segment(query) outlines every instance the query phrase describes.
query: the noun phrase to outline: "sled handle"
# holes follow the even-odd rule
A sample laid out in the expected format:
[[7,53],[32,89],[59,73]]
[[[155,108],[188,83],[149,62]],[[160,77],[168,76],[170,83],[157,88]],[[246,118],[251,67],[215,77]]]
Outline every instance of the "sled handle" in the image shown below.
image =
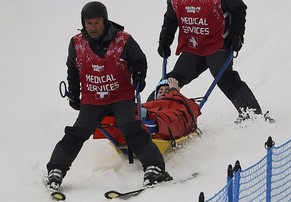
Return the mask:
[[166,79],[167,65],[167,58],[165,57],[163,57],[163,62],[162,75],[162,80]]
[[233,50],[231,50],[227,58],[224,63],[221,67],[219,71],[214,80],[207,91],[199,105],[199,109],[201,110],[201,109],[207,100],[208,98],[215,86],[217,84],[221,77],[224,72],[230,63],[233,58],[233,54],[234,54]]
[[71,93],[67,90],[67,86],[65,82],[63,81],[61,81],[59,85],[59,91],[62,98],[63,98],[67,97],[70,101],[75,102],[75,101]]
[[138,117],[140,121],[142,119],[141,114],[141,97],[139,91],[139,85],[140,83],[139,82],[137,83],[136,94],[135,96],[137,101],[137,105]]

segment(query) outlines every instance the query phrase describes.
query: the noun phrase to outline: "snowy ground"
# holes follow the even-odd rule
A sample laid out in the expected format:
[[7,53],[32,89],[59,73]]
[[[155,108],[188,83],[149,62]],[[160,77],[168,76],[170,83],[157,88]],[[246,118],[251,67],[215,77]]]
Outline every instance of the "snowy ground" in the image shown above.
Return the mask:
[[[0,57],[1,77],[0,81],[1,103],[2,108],[0,118],[2,135],[0,146],[1,159],[0,174],[1,183],[0,187],[1,201],[10,202],[27,201],[51,201],[42,182],[46,164],[56,143],[62,138],[64,126],[74,124],[77,113],[69,107],[67,100],[60,98],[58,90],[59,81],[66,79],[66,66],[67,48],[70,38],[81,28],[80,11],[86,1],[53,0],[49,1],[25,0],[1,0],[0,5]],[[228,165],[239,159],[243,168],[247,168],[261,159],[266,153],[264,144],[268,137],[272,135],[277,147],[290,139],[291,108],[289,103],[290,93],[290,58],[289,54],[291,29],[288,20],[291,15],[290,9],[291,3],[287,0],[276,1],[272,0],[246,0],[248,11],[244,46],[235,62],[235,69],[239,71],[242,79],[248,83],[259,101],[264,111],[269,110],[277,122],[273,125],[258,121],[254,124],[250,123],[247,127],[238,127],[233,122],[237,116],[235,109],[223,94],[216,87],[204,106],[198,122],[200,129],[204,132],[202,138],[194,138],[184,147],[165,156],[168,171],[175,177],[193,171],[199,171],[200,176],[184,184],[164,186],[143,193],[130,201],[140,202],[157,201],[197,201],[200,191],[204,191],[207,199],[211,197],[226,184],[226,170]],[[126,190],[140,187],[143,175],[139,161],[130,166],[125,159],[116,153],[106,140],[90,140],[85,145],[63,183],[63,190],[67,195],[67,201],[99,202],[104,201],[103,193],[110,189]],[[162,60],[156,52],[158,37],[167,1],[147,0],[125,0],[121,1],[111,0],[102,0],[108,9],[110,19],[124,25],[129,33],[137,40],[147,56],[149,64],[147,86],[142,95],[143,101],[154,88],[160,77],[162,70]],[[211,74],[207,71],[194,82],[182,89],[183,93],[190,97],[203,96],[212,81]],[[168,61],[168,69],[171,70],[177,58],[173,55]],[[175,52],[175,43],[172,47],[172,52]]]

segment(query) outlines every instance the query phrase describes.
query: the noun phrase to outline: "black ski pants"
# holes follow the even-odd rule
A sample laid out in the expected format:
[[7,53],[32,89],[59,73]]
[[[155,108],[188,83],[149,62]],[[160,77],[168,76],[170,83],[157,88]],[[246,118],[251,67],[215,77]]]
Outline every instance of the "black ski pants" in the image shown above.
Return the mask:
[[117,126],[121,131],[128,145],[140,161],[145,169],[152,165],[160,167],[164,172],[165,168],[165,165],[163,157],[156,145],[152,141],[149,133],[143,129],[141,121],[135,119],[134,101],[122,101],[103,106],[93,105],[81,105],[78,117],[73,127],[67,126],[65,129],[65,134],[62,140],[58,142],[53,151],[50,159],[47,165],[48,172],[53,169],[62,169],[64,176],[69,169],[73,161],[74,161],[82,147],[84,142],[89,139],[106,115],[111,114],[115,116]]
[[[179,82],[180,87],[182,87],[198,77],[199,75],[207,69],[209,69],[214,78],[215,77],[226,60],[229,55],[230,50],[221,49],[213,54],[206,56],[200,56],[185,52],[181,54],[176,63],[173,70],[167,74],[167,78],[172,77],[176,78]],[[223,74],[218,83],[218,86],[227,97],[233,104],[239,113],[247,108],[254,109],[256,110],[255,113],[260,114],[262,113],[260,106],[257,101],[254,95],[246,83],[242,81],[237,71],[233,71],[233,60],[232,60]]]

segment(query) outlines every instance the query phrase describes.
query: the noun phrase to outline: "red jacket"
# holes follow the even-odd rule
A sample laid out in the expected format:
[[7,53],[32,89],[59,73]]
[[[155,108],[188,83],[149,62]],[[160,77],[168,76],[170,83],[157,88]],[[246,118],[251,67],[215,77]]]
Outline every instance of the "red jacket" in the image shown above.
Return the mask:
[[[201,113],[197,104],[192,100],[188,99],[179,92],[180,91],[173,90],[164,98],[158,100],[154,100],[143,104],[143,106],[147,109],[150,119],[156,120],[158,125],[157,132],[152,138],[166,139],[165,140],[177,139],[183,136],[185,136],[194,131],[197,127],[197,118]],[[116,126],[114,117],[107,117],[102,121],[102,125],[113,138],[120,144],[125,144],[125,141],[120,131]],[[106,138],[98,128],[94,134],[94,139]]]
[[176,139],[185,136],[194,131],[197,127],[197,118],[201,113],[199,107],[195,101],[189,99],[184,96],[177,90],[174,90],[169,92],[167,96],[158,100],[154,100],[143,104],[143,105],[148,111],[150,117],[157,121],[158,129],[157,134],[152,138],[171,139]]

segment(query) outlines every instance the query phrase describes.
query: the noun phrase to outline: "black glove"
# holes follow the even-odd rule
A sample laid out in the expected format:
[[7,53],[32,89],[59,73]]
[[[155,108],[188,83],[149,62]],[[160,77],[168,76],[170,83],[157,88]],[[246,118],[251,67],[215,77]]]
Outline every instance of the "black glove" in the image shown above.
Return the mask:
[[168,58],[171,54],[171,51],[169,43],[165,42],[167,41],[161,40],[160,39],[158,50],[159,55],[164,58]]
[[232,34],[231,38],[231,42],[233,51],[237,52],[240,51],[240,50],[242,47],[244,41],[243,36],[235,34]]
[[79,96],[80,98],[80,93],[76,93],[70,92],[68,96],[69,100],[69,104],[72,108],[76,110],[80,110],[80,100]]
[[142,92],[144,89],[146,85],[145,79],[141,72],[137,72],[133,73],[133,85],[136,91],[137,89],[140,92]]

